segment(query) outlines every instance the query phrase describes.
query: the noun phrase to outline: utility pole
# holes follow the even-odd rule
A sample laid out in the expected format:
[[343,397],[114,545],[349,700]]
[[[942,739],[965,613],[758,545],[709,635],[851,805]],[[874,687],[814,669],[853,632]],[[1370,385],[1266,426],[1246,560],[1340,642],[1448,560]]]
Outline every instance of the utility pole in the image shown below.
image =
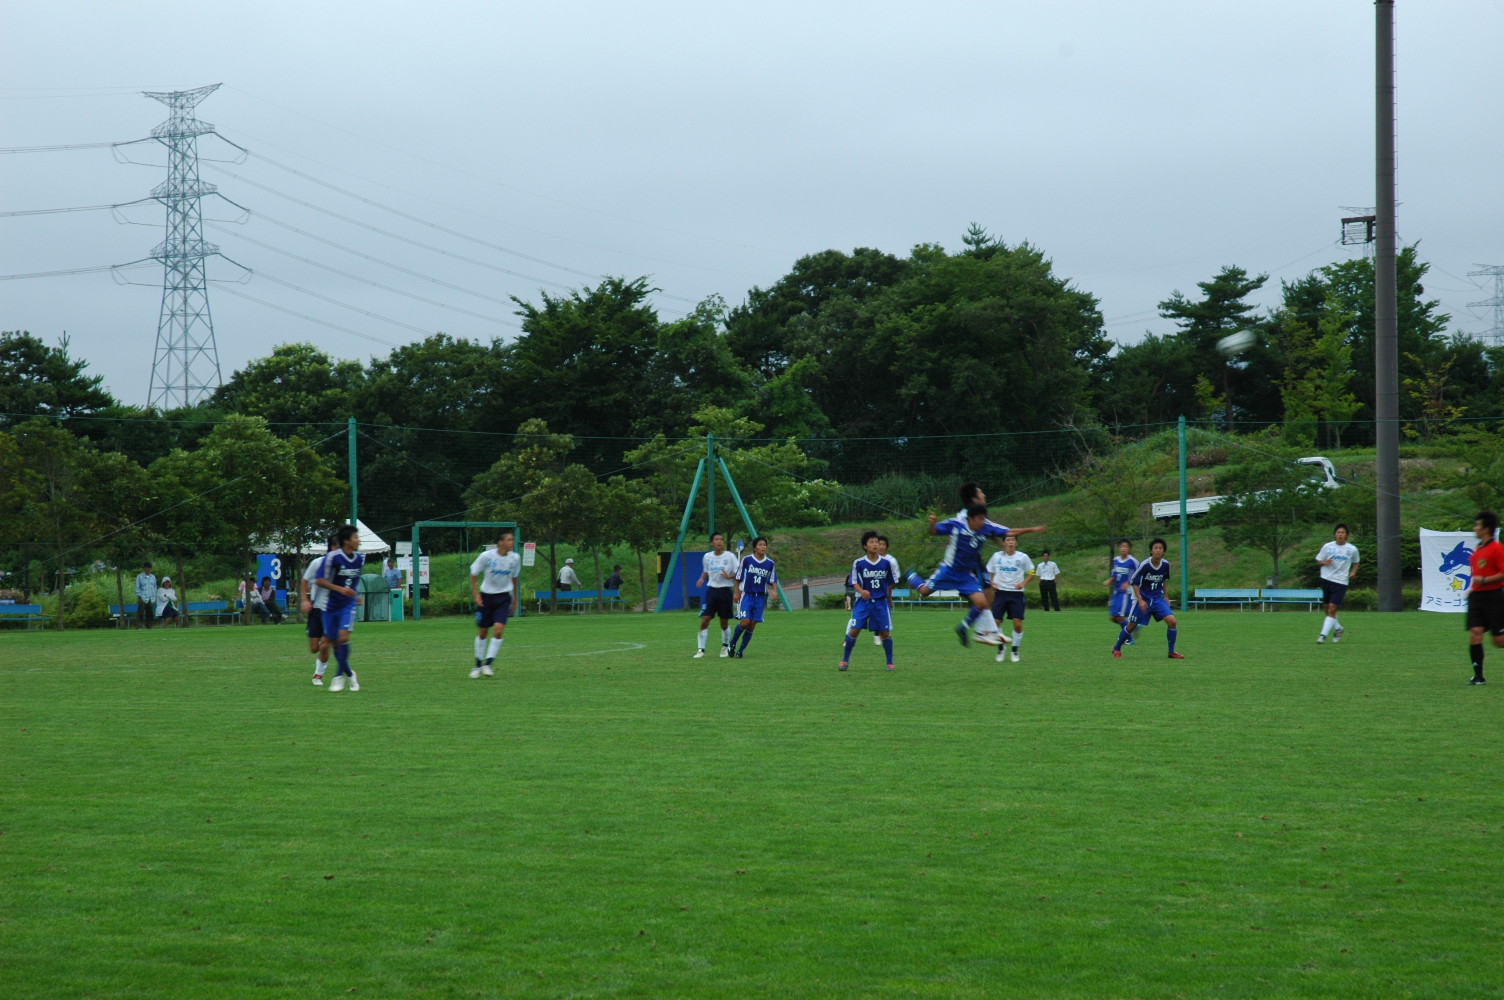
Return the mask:
[[1376,66],[1375,311],[1376,520],[1378,607],[1379,611],[1401,611],[1401,529],[1399,483],[1399,379],[1398,374],[1395,113],[1394,51],[1395,26],[1394,0],[1376,0]]
[[214,125],[195,119],[194,107],[221,86],[217,84],[186,91],[144,93],[170,108],[169,119],[152,130],[152,135],[167,151],[168,179],[153,189],[150,196],[166,208],[165,238],[149,255],[163,263],[163,287],[148,404],[162,410],[196,405],[221,385],[221,376],[207,292],[205,258],[218,253],[220,248],[203,240],[202,196],[217,193],[214,185],[199,180],[198,136],[214,133]]
[[1504,344],[1504,266],[1478,264],[1479,270],[1469,272],[1469,277],[1492,277],[1494,282],[1493,297],[1487,300],[1468,304],[1470,308],[1488,308],[1492,310],[1492,318],[1490,329],[1482,336],[1496,345]]

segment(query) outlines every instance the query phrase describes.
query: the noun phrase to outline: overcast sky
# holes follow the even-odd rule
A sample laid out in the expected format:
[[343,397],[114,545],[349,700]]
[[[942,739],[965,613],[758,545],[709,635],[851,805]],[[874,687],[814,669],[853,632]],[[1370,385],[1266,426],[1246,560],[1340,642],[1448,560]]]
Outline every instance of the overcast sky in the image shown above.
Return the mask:
[[[435,330],[483,340],[517,333],[509,295],[532,299],[610,275],[650,275],[667,317],[716,292],[734,305],[814,250],[868,246],[903,255],[919,241],[957,248],[968,222],[1044,249],[1060,273],[1099,298],[1110,336],[1125,343],[1168,328],[1154,304],[1231,263],[1272,276],[1264,304],[1277,300],[1279,282],[1355,252],[1336,245],[1342,207],[1373,204],[1373,6],[1370,0],[943,2],[668,3],[267,0],[254,4],[62,2],[8,5],[0,41],[0,111],[5,147],[116,141],[146,136],[167,111],[138,92],[224,85],[200,105],[199,116],[257,155],[240,165],[204,169],[203,177],[254,214],[245,225],[215,224],[205,235],[258,276],[210,293],[224,377],[285,341],[311,341],[337,357],[366,359]],[[1504,1],[1399,0],[1399,234],[1435,266],[1429,285],[1463,333],[1487,330],[1488,314],[1466,306],[1493,293],[1467,276],[1479,263],[1504,264],[1504,137],[1496,101],[1504,89]],[[124,402],[145,403],[160,301],[160,268],[130,272],[143,286],[117,286],[108,274],[0,281],[0,329],[26,329],[52,342],[66,329],[74,349]],[[0,274],[119,264],[144,257],[162,237],[162,208],[150,203],[126,214],[154,228],[116,223],[108,211],[1,218]],[[117,163],[109,149],[0,155],[0,211],[111,204],[144,197],[165,171]],[[228,288],[364,336],[339,331],[231,294]],[[129,155],[160,166],[162,149],[143,143]],[[289,284],[359,307],[367,316],[289,288]],[[201,141],[201,156],[233,153],[213,138]],[[210,277],[236,277],[232,265],[211,259]],[[361,228],[371,225],[474,263]],[[232,218],[235,210],[206,200],[206,216]],[[379,289],[298,258],[379,283]]]

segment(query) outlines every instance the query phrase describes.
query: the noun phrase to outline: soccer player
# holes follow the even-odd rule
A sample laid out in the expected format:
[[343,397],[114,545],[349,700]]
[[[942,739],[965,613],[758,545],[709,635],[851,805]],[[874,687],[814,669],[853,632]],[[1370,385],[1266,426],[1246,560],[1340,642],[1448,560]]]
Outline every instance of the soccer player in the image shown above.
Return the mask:
[[358,528],[344,524],[335,534],[339,547],[323,558],[315,585],[330,592],[322,617],[324,630],[332,644],[337,666],[336,674],[329,685],[332,692],[345,690],[347,676],[351,692],[360,690],[357,676],[349,664],[349,646],[356,610],[361,601],[357,589],[365,557],[358,552],[359,542]]
[[1338,620],[1338,614],[1345,600],[1351,574],[1360,562],[1359,550],[1348,541],[1349,533],[1346,523],[1338,523],[1334,531],[1334,541],[1325,543],[1317,554],[1316,561],[1321,568],[1320,572],[1326,616],[1316,642],[1322,644],[1330,633],[1333,643],[1340,642],[1344,629]]
[[864,628],[870,629],[876,636],[885,653],[888,671],[894,669],[891,629],[891,590],[899,578],[896,562],[882,553],[879,534],[869,530],[861,536],[866,554],[854,561],[848,580],[858,596],[848,626],[839,670],[846,671],[856,642]]
[[[470,566],[470,581],[475,608],[475,618],[478,634],[474,644],[475,664],[469,676],[473,679],[494,676],[493,664],[503,642],[504,630],[516,601],[521,565],[520,556],[514,551],[515,535],[510,529],[502,529],[498,536],[495,548],[483,551]],[[487,631],[491,634],[487,646]]]
[[1138,566],[1130,580],[1137,601],[1137,610],[1123,626],[1112,654],[1116,658],[1121,658],[1121,648],[1130,638],[1140,619],[1150,617],[1157,621],[1164,621],[1167,629],[1168,655],[1169,659],[1184,659],[1183,655],[1175,651],[1178,634],[1177,622],[1166,596],[1166,586],[1171,573],[1171,563],[1164,557],[1168,546],[1162,538],[1153,538],[1150,545],[1150,559]]
[[[1110,575],[1103,583],[1110,588],[1109,609],[1110,620],[1121,627],[1122,623],[1132,617],[1134,597],[1130,581],[1139,564],[1137,559],[1132,555],[1132,542],[1128,539],[1121,539],[1118,545],[1118,554],[1111,562]],[[1136,644],[1131,636],[1127,644]]]
[[[889,540],[886,535],[877,534],[877,538],[879,545],[879,556],[890,562],[893,572],[892,580],[895,586],[902,579],[902,574],[897,561],[895,557],[889,554]],[[881,647],[884,639],[874,633],[874,645]],[[887,600],[891,613],[892,597],[892,587],[888,592]],[[892,632],[891,616],[890,612],[889,632]]]
[[727,550],[724,534],[715,531],[711,536],[712,551],[705,553],[702,562],[703,569],[695,588],[704,587],[704,602],[699,626],[697,651],[693,658],[703,658],[706,654],[709,623],[713,617],[718,617],[721,625],[722,648],[720,656],[724,658],[733,656],[730,622],[735,612],[733,596],[738,564],[738,557]]
[[1471,582],[1468,593],[1467,624],[1470,640],[1470,655],[1474,674],[1469,682],[1472,686],[1486,684],[1483,670],[1484,658],[1483,635],[1488,631],[1495,647],[1504,648],[1504,547],[1497,539],[1500,518],[1494,511],[1480,511],[1475,520],[1474,531],[1479,543],[1470,557]]
[[938,521],[935,515],[929,515],[930,533],[949,536],[950,540],[940,565],[927,580],[912,571],[907,576],[908,581],[922,597],[937,590],[954,588],[972,604],[972,608],[955,630],[962,645],[969,647],[973,625],[977,627],[979,641],[989,645],[1001,645],[1002,641],[978,576],[980,568],[979,554],[984,538],[1005,535],[1008,530],[987,520],[987,507],[973,503],[962,512],[965,516]]
[[[1003,538],[1003,549],[990,557],[986,569],[995,594],[992,611],[998,622],[1007,619],[1012,621],[1011,656],[1012,662],[1019,662],[1026,607],[1025,588],[1029,580],[1035,576],[1034,564],[1028,555],[1017,550],[1017,538],[1010,534]],[[1000,647],[996,655],[996,662],[1002,662],[1010,650]]]
[[759,535],[752,543],[752,554],[744,556],[735,574],[736,591],[735,599],[739,607],[740,620],[729,642],[730,655],[741,659],[756,626],[763,621],[769,587],[777,583],[775,561],[767,557],[768,539]]
[[[323,627],[323,611],[327,603],[330,591],[315,586],[325,557],[321,556],[310,561],[300,581],[300,607],[306,618],[306,633],[309,640],[309,650],[316,656],[312,681],[313,686],[322,686],[324,673],[330,656],[331,646]],[[330,535],[326,555],[338,548],[338,540]]]

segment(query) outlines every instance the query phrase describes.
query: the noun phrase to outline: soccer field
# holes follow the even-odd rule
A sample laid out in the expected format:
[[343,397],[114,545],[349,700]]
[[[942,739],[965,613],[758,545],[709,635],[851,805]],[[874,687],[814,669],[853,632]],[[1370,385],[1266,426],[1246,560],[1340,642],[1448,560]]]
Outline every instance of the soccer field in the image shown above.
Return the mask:
[[[1161,625],[1113,661],[1111,626],[1098,611],[1031,616],[1021,664],[994,664],[990,650],[956,644],[951,613],[900,613],[893,674],[865,636],[846,675],[836,672],[844,613],[770,614],[742,660],[693,659],[695,620],[683,614],[531,617],[512,623],[494,680],[470,680],[472,627],[463,619],[358,626],[352,659],[363,690],[337,694],[311,685],[306,643],[294,626],[1,635],[0,996],[9,997],[1101,997],[1500,997],[1504,984],[1500,691],[1470,687],[1462,623],[1455,616],[1350,614],[1342,645],[1314,645],[1320,615],[1200,612],[1181,617],[1181,662],[1166,659]],[[1504,687],[1504,654],[1489,663]]]

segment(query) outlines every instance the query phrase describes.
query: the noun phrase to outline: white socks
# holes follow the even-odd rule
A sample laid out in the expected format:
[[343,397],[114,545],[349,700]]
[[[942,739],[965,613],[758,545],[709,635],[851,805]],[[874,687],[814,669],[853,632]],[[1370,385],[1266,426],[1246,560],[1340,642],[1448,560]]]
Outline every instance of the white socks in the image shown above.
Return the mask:
[[1013,634],[1011,643],[1013,651],[1017,651],[1021,645],[1023,634],[1022,630],[1015,630],[1014,634]]
[[476,659],[482,659],[484,656],[486,639],[477,637],[474,642],[474,655]]
[[708,628],[699,631],[698,636],[698,649],[703,652],[706,648],[708,633]]
[[489,642],[485,657],[486,660],[493,660],[496,656],[501,646],[503,641],[501,637],[492,637]]
[[1328,616],[1324,620],[1321,631],[1323,637],[1328,636],[1334,629],[1338,623],[1336,618]]
[[999,631],[997,624],[990,610],[984,610],[979,617],[976,623],[976,631],[982,634]]
[[729,646],[732,632],[731,628],[729,627],[723,627],[721,631],[723,646]]
[[314,673],[317,675],[322,675],[325,666],[325,662],[316,658],[314,668]]

